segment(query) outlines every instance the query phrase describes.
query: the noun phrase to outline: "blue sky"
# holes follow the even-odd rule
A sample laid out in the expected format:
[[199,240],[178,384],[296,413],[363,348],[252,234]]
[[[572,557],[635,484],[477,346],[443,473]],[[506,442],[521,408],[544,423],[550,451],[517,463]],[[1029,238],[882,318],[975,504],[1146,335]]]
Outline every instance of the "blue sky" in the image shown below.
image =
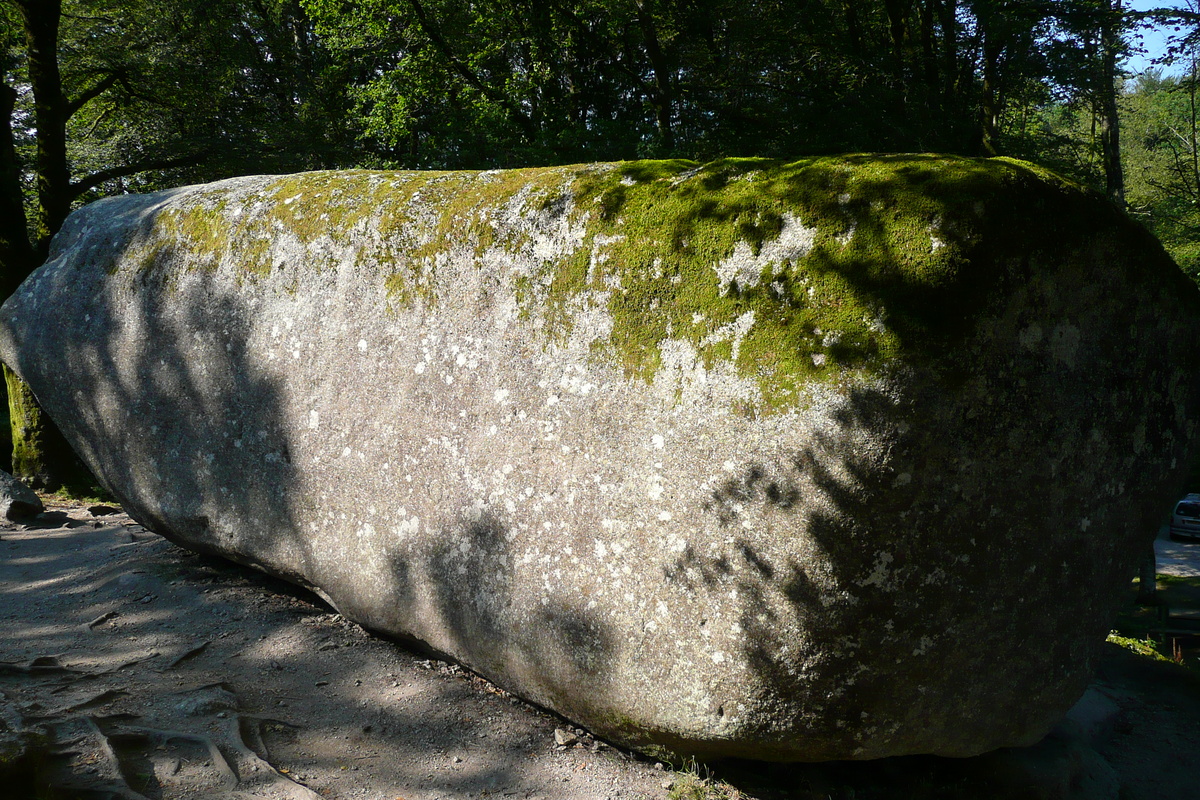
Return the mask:
[[[1126,64],[1126,69],[1134,74],[1142,72],[1150,63],[1151,59],[1162,56],[1166,52],[1167,42],[1167,36],[1175,31],[1161,28],[1144,29],[1142,45],[1147,52],[1143,55],[1138,55],[1130,58]],[[1175,7],[1186,7],[1185,3],[1168,0],[1127,0],[1126,7],[1135,10],[1142,11],[1154,8]],[[1167,67],[1167,72],[1176,72],[1181,71],[1182,67]]]

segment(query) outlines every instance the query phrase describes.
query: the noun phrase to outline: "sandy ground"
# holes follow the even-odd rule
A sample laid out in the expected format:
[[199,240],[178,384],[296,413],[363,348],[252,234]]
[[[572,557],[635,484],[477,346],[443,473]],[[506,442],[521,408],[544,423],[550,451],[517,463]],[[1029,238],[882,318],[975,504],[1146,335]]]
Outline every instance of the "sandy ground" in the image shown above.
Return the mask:
[[[1200,798],[1200,680],[1178,667],[1147,662],[1113,647],[1094,684],[1101,713],[1087,731],[1057,732],[1037,748],[959,760],[914,757],[861,764],[791,765],[721,764],[710,781],[706,767],[680,772],[599,742],[572,724],[525,703],[466,671],[367,633],[306,593],[267,576],[177,548],[119,513],[95,517],[84,508],[58,506],[30,525],[0,526],[0,706],[20,715],[0,723],[45,731],[36,768],[21,784],[0,785],[0,797],[51,797],[238,798],[433,800],[440,798],[781,798],[804,800],[928,797]],[[1200,546],[1165,543],[1159,564],[1190,562],[1200,575]]]

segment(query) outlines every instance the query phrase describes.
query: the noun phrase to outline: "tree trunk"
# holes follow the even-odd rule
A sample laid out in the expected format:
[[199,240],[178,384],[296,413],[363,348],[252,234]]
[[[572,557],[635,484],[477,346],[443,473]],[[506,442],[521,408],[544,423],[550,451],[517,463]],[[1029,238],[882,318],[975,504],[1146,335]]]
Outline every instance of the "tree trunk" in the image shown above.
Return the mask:
[[645,0],[636,0],[637,12],[637,20],[643,36],[643,41],[650,61],[654,79],[654,89],[652,100],[655,112],[657,126],[662,144],[668,154],[675,150],[675,140],[672,119],[675,98],[671,80],[671,70],[662,50],[657,32],[650,10],[646,8]]
[[1200,78],[1197,59],[1193,57],[1190,77],[1188,81],[1189,115],[1189,133],[1188,140],[1191,158],[1191,172],[1189,178],[1183,181],[1185,186],[1190,186],[1193,202],[1200,197],[1200,137],[1198,137],[1197,82]]
[[1156,554],[1153,542],[1151,542],[1144,552],[1139,564],[1138,574],[1139,578],[1139,589],[1137,597],[1138,604],[1146,606],[1157,604],[1156,587]]
[[892,51],[893,72],[898,88],[906,83],[905,69],[904,46],[908,2],[901,0],[884,0],[885,12],[887,17]]
[[[61,0],[16,0],[24,23],[29,81],[34,95],[37,150],[36,164],[38,207],[35,220],[35,242],[29,242],[19,177],[21,167],[15,153],[11,118],[15,95],[6,84],[0,94],[0,112],[5,112],[0,128],[0,211],[4,218],[0,225],[0,256],[3,260],[0,289],[7,298],[47,255],[50,241],[66,219],[75,195],[71,185],[66,143],[66,125],[72,111],[63,91],[57,53]],[[13,447],[12,473],[36,488],[55,490],[64,486],[80,492],[93,490],[95,482],[54,424],[41,409],[28,386],[4,364]]]
[[1097,114],[1099,125],[1099,133],[1106,184],[1106,195],[1121,207],[1125,208],[1125,195],[1123,169],[1120,151],[1120,130],[1116,89],[1117,69],[1116,65],[1120,44],[1120,36],[1117,29],[1122,11],[1121,0],[1110,0],[1109,13],[1105,15],[1100,34],[1100,73],[1098,83]]
[[991,33],[985,33],[983,52],[984,61],[982,89],[979,113],[980,117],[980,149],[985,156],[996,156],[1000,154],[999,139],[999,128],[1000,108],[997,87],[999,76],[998,69],[999,47],[993,42]]
[[6,365],[2,366],[8,397],[8,404],[13,441],[12,474],[34,488],[55,491],[63,487],[79,493],[88,493],[93,490],[94,480],[75,454],[58,429],[38,404],[30,388]]
[[38,260],[29,241],[21,182],[21,166],[17,158],[12,123],[12,115],[17,95],[16,90],[5,84],[0,84],[0,299],[5,298],[13,292],[35,266]]
[[845,28],[849,42],[849,49],[856,59],[861,57],[862,45],[861,27],[859,21],[857,5],[858,0],[844,0],[843,5]]
[[924,77],[925,82],[930,89],[936,91],[939,82],[938,69],[935,41],[935,25],[933,4],[936,0],[927,0],[920,5],[920,28]]
[[941,51],[944,105],[948,109],[957,107],[958,79],[959,68],[958,63],[957,21],[956,23],[957,5],[956,0],[941,0],[937,5],[938,19],[942,34]]
[[36,160],[37,188],[39,208],[36,220],[36,247],[42,260],[48,252],[50,240],[67,217],[73,197],[67,156],[66,127],[70,114],[69,104],[63,92],[57,52],[61,5],[60,0],[17,0],[24,21],[29,77],[34,96],[37,151]]

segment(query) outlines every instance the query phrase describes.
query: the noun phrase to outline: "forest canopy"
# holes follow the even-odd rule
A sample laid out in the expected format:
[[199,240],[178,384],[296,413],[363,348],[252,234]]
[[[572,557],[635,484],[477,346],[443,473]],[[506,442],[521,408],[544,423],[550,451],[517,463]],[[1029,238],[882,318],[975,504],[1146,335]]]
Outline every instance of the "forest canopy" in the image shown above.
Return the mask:
[[[18,182],[35,238],[54,229],[64,198],[33,197],[39,172],[68,172],[70,205],[101,195],[237,174],[341,167],[484,168],[654,157],[766,156],[785,159],[842,152],[943,152],[974,155],[1009,154],[1038,161],[1121,199],[1119,123],[1139,137],[1129,150],[1152,151],[1139,165],[1173,157],[1188,137],[1187,90],[1195,15],[1188,7],[1134,13],[1113,0],[474,0],[0,0],[7,134],[16,156],[3,188],[12,203]],[[1178,27],[1174,68],[1133,80],[1121,70],[1141,27],[1153,21]],[[64,152],[52,166],[35,151],[61,128]],[[1163,174],[1146,179],[1165,186]]]

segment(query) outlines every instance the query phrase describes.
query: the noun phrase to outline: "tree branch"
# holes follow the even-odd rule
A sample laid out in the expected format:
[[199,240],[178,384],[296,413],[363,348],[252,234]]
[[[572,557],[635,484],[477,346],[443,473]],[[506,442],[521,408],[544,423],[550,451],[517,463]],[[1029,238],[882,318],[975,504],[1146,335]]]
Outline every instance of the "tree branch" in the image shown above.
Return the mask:
[[535,138],[536,130],[531,119],[521,111],[511,99],[489,87],[460,60],[450,47],[448,43],[429,19],[424,8],[418,0],[408,0],[420,27],[447,60],[451,68],[471,86],[504,108],[530,139]]
[[88,103],[110,89],[122,80],[120,73],[113,72],[87,90],[74,100],[69,102],[67,108],[67,118],[69,119]]
[[108,181],[144,172],[155,170],[162,170],[194,165],[199,163],[210,154],[206,151],[174,158],[153,160],[129,164],[98,171],[71,184],[72,199],[77,198],[86,192]]
[[1184,9],[1172,8],[1159,8],[1140,11],[1132,10],[1123,11],[1124,16],[1138,21],[1151,20],[1158,22],[1177,21],[1200,22],[1200,13]]

